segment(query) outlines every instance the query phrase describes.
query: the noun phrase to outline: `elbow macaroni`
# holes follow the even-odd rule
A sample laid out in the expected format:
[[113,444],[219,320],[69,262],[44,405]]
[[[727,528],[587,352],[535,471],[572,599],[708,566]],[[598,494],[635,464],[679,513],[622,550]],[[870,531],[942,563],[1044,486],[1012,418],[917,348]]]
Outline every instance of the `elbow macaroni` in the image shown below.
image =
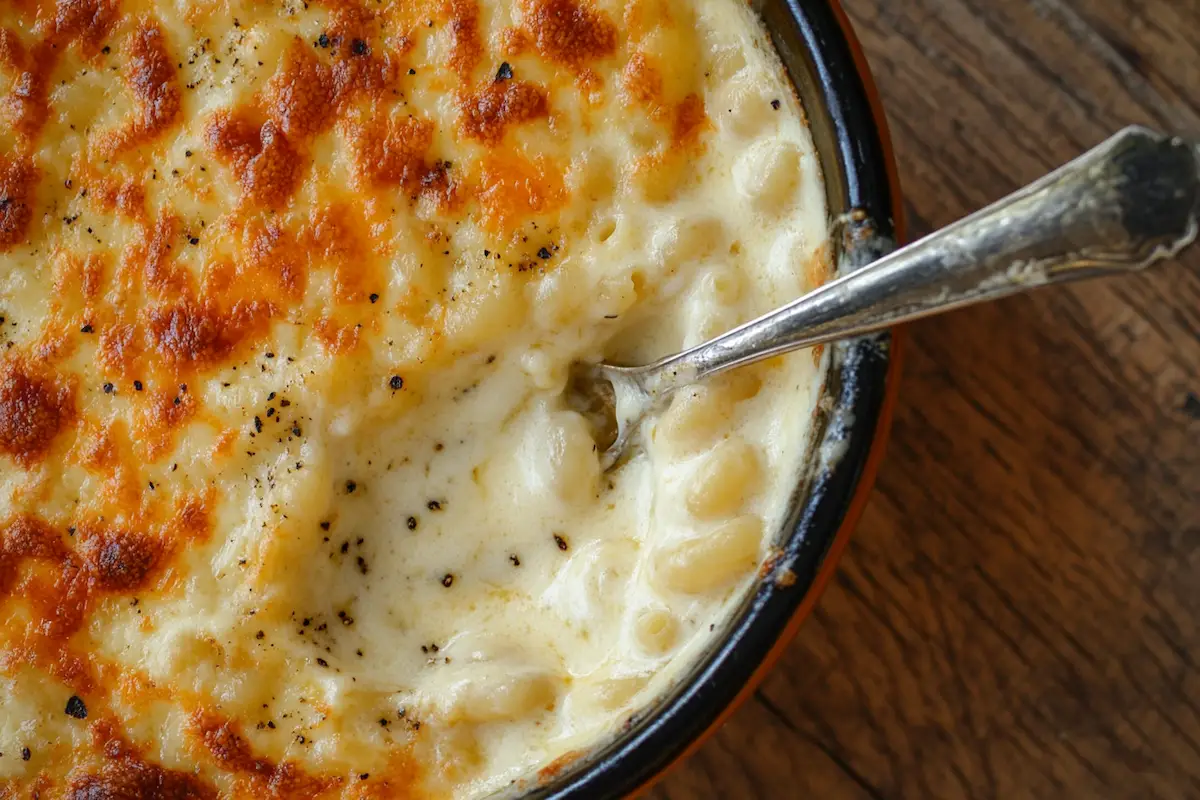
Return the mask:
[[737,0],[458,0],[454,2],[50,0],[0,4],[0,565],[0,795],[118,797],[150,785],[172,796],[481,797],[595,748],[689,672],[747,593],[785,522],[824,368],[807,353],[777,359],[681,391],[641,432],[631,459],[604,475],[588,423],[562,398],[570,364],[584,358],[644,363],[700,342],[809,290],[823,277],[827,219],[821,176],[803,114],[757,20]]

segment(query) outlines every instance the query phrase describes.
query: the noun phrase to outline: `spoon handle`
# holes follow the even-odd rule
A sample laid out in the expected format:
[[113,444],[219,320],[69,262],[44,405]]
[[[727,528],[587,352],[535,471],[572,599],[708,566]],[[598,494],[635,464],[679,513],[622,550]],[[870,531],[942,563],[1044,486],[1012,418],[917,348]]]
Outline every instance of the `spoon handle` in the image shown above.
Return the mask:
[[[1200,213],[1200,147],[1181,139],[1165,137],[1142,127],[1130,127],[1082,156],[1026,188],[946,228],[821,287],[794,302],[705,343],[645,369],[642,386],[653,396],[729,369],[803,347],[871,332],[940,312],[1062,282],[1140,270],[1176,254],[1196,238]],[[880,243],[869,238],[858,243],[848,239],[843,259],[860,260]]]

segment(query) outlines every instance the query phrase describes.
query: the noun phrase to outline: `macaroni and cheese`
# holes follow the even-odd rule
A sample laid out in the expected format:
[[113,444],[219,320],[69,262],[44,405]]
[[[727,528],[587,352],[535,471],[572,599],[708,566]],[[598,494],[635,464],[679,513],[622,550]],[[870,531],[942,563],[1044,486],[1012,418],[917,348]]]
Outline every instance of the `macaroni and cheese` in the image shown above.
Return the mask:
[[611,474],[601,474],[590,428],[563,400],[567,369],[576,359],[642,362],[694,344],[803,293],[825,277],[827,224],[821,175],[802,112],[759,23],[739,0],[9,0],[0,5],[0,797],[476,797],[539,777],[604,741],[693,662],[769,556],[803,460],[823,363],[810,352],[780,358],[683,393],[643,431],[635,457]]

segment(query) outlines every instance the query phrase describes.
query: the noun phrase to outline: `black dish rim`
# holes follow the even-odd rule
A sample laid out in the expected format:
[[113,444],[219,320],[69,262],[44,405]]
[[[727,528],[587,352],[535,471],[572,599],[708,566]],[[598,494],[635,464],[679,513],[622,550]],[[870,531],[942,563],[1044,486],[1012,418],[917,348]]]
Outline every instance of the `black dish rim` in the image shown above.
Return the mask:
[[[718,645],[679,682],[678,687],[630,723],[625,731],[600,751],[565,767],[560,773],[520,795],[527,800],[593,800],[628,796],[657,778],[709,731],[755,675],[800,609],[853,504],[879,430],[887,396],[892,353],[889,333],[834,346],[824,392],[835,401],[817,445],[835,442],[841,451],[836,461],[808,475],[797,496],[798,503],[774,573],[765,577],[724,631]],[[761,15],[805,108],[825,175],[830,210],[862,209],[872,221],[875,233],[886,242],[897,237],[894,209],[899,189],[893,182],[885,130],[876,115],[869,78],[860,73],[856,50],[837,0],[752,0],[755,12]],[[775,581],[780,565],[791,571],[795,580]]]

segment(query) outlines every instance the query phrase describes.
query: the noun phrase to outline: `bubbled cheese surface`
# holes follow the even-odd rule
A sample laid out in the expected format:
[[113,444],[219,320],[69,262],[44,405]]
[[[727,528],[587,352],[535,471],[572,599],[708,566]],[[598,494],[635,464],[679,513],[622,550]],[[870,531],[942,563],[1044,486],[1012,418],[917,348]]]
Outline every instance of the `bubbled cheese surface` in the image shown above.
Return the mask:
[[805,292],[825,276],[826,212],[818,164],[798,106],[757,21],[738,0],[6,0],[0,10],[0,797],[475,797],[547,774],[605,740],[692,664],[768,558],[804,456],[821,359],[797,353],[678,395],[621,470],[601,476],[589,429],[562,399],[568,364],[578,359],[646,360],[692,345]]

